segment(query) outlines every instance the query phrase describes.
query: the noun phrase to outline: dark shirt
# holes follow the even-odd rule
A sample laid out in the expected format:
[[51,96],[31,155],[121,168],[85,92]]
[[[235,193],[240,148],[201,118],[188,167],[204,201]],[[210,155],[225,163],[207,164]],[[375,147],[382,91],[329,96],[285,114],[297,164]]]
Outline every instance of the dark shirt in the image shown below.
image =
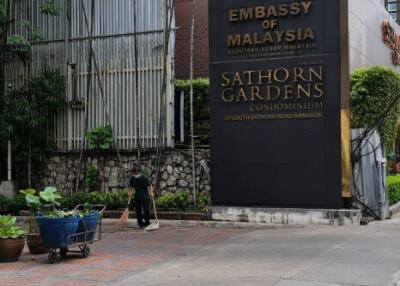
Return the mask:
[[150,184],[148,179],[144,176],[142,175],[141,174],[139,178],[132,177],[130,180],[130,186],[134,188],[135,190],[135,196],[134,194],[135,199],[149,199],[148,188]]

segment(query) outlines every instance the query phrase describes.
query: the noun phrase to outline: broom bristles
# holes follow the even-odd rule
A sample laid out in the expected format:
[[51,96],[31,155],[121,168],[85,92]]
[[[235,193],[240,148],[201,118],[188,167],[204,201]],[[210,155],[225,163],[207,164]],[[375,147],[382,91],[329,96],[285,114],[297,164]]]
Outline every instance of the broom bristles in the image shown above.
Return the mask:
[[117,226],[122,227],[126,226],[128,224],[129,214],[129,208],[126,208],[117,223]]

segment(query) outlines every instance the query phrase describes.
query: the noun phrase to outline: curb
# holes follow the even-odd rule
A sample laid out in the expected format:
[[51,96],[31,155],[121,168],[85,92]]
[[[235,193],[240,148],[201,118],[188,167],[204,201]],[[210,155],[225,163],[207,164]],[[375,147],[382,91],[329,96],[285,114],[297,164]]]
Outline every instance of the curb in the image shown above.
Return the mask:
[[390,212],[392,215],[396,214],[400,212],[400,202],[397,203],[389,207]]
[[[236,229],[285,229],[302,228],[306,225],[292,225],[278,224],[262,223],[240,222],[216,221],[206,221],[184,220],[159,220],[160,227],[175,227],[198,228],[214,228],[229,229],[227,228]],[[118,219],[103,219],[102,221],[104,226],[116,226]],[[135,219],[129,219],[128,223],[128,227],[137,225]]]

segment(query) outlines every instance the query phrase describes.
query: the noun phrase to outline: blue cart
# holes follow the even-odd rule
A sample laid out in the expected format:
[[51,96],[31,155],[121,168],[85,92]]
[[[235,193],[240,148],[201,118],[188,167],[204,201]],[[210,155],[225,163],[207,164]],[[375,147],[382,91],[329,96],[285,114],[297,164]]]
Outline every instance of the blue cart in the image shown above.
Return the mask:
[[[100,240],[101,236],[102,214],[106,207],[103,205],[93,205],[95,212],[89,214],[81,218],[78,216],[70,218],[52,218],[36,217],[44,245],[49,249],[48,256],[48,261],[53,264],[57,261],[58,254],[65,259],[68,253],[81,253],[84,258],[90,256],[90,248],[88,245]],[[73,209],[77,211],[82,209],[84,205],[80,204]]]

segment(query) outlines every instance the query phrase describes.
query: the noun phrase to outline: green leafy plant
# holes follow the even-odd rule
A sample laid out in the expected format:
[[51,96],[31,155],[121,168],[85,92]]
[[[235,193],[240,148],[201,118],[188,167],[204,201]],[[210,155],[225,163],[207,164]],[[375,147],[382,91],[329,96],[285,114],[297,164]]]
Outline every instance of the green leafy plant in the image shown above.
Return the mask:
[[10,214],[8,213],[17,214],[21,210],[26,210],[27,206],[25,202],[25,199],[23,195],[18,195],[16,198],[12,199],[8,198],[4,196],[0,195],[0,214]]
[[167,193],[159,197],[155,200],[156,206],[161,209],[175,208],[174,207],[174,195],[171,193]]
[[177,191],[173,197],[173,202],[175,207],[183,211],[184,211],[187,209],[188,205],[188,194],[185,192],[181,191]]
[[103,193],[99,192],[89,192],[91,193],[84,192],[80,192],[74,193],[72,199],[73,205],[84,204],[88,203],[93,205],[96,204],[104,204],[107,209],[116,209],[125,208],[128,200],[128,194],[126,189],[122,191],[114,192],[107,192]]
[[89,143],[89,149],[106,150],[110,149],[113,142],[112,134],[112,130],[111,126],[104,126],[106,127],[102,127],[94,128],[87,132],[87,133],[85,137],[88,141]]
[[400,202],[400,174],[395,175],[387,176],[386,187],[389,198],[389,205],[392,205],[398,202]]
[[45,2],[41,4],[40,9],[41,13],[46,14],[51,16],[55,16],[59,15],[59,12],[60,8],[58,4],[54,0],[52,1]]
[[0,238],[21,238],[25,236],[26,232],[21,228],[17,226],[16,225],[16,217],[13,217],[9,215],[0,215]]
[[197,207],[202,211],[207,211],[210,203],[209,196],[208,194],[204,193],[200,193],[197,198]]
[[29,233],[33,233],[34,225],[34,220],[35,212],[39,211],[40,209],[41,203],[40,199],[41,198],[36,195],[37,191],[34,189],[30,188],[25,190],[20,190],[20,193],[24,195],[26,203],[29,209]]
[[[366,128],[373,127],[377,122],[383,112],[393,105],[395,99],[400,93],[400,75],[391,69],[377,66],[377,67],[357,69],[351,75],[351,98],[350,102],[351,108],[351,122],[352,128]],[[379,131],[387,153],[393,151],[393,144],[396,133],[396,124],[399,116],[399,102],[396,102],[390,112],[386,115],[382,125],[380,126]]]
[[182,191],[179,191],[174,194],[170,193],[167,193],[157,198],[155,202],[156,202],[156,206],[161,209],[169,209],[176,208],[184,211],[187,209],[188,205],[188,197],[187,193]]
[[85,180],[85,184],[89,191],[94,191],[98,189],[99,187],[100,180],[99,175],[99,173],[97,169],[94,165],[90,165],[87,169],[86,171]]

